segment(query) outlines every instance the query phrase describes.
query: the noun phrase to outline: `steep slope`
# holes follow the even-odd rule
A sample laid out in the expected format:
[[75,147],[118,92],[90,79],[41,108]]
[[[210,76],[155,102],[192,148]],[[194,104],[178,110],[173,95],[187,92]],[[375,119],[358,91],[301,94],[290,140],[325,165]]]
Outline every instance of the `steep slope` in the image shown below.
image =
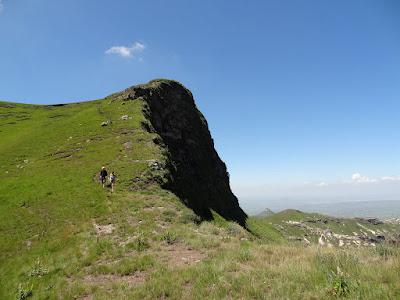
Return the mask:
[[[102,189],[93,178],[103,164],[119,173],[118,190],[123,191],[130,185],[130,179],[141,174],[149,168],[149,162],[161,156],[160,149],[152,144],[152,136],[141,128],[141,122],[145,120],[140,102],[129,103],[124,106],[109,105],[109,100],[104,100],[58,106],[39,106],[4,103],[0,104],[0,259],[0,299],[13,299],[19,284],[35,285],[36,295],[42,298],[46,285],[66,286],[61,279],[66,277],[65,270],[79,261],[78,267],[86,258],[90,261],[94,251],[99,251],[93,239],[96,235],[94,224],[104,222],[113,213],[121,215],[123,194],[111,195]],[[37,260],[50,267],[48,276],[41,279],[27,275],[34,269]],[[100,127],[101,122],[113,119],[112,126]],[[133,119],[121,120],[123,114],[129,114]],[[48,293],[54,300],[56,291],[49,289]],[[128,142],[135,144],[131,149],[123,146]]]
[[117,100],[128,101],[142,100],[145,104],[144,113],[152,125],[147,127],[150,132],[155,132],[162,138],[156,142],[168,150],[165,167],[170,172],[163,182],[163,186],[173,191],[191,208],[199,215],[206,219],[212,219],[211,209],[215,211],[226,219],[235,221],[245,227],[246,215],[239,206],[237,198],[233,194],[230,188],[228,175],[225,164],[221,160],[214,148],[213,142],[205,118],[196,107],[191,93],[178,82],[165,80],[155,80],[148,84],[132,87],[114,96]]

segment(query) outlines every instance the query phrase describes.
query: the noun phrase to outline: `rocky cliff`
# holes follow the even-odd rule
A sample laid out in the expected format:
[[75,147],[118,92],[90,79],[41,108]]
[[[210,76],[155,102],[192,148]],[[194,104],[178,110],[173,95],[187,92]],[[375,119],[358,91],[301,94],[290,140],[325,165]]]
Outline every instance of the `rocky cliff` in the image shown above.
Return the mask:
[[220,158],[215,150],[213,140],[210,134],[206,120],[196,106],[191,92],[178,82],[169,80],[154,80],[147,84],[134,86],[116,95],[121,101],[132,101],[139,100],[143,101],[143,111],[149,123],[145,127],[148,131],[157,133],[159,137],[153,141],[166,149],[166,162],[165,167],[168,171],[161,182],[163,187],[172,191],[189,207],[197,214],[205,219],[212,219],[211,209],[215,211],[226,219],[235,221],[244,226],[247,216],[240,207],[237,199],[230,189],[229,178],[225,164]]

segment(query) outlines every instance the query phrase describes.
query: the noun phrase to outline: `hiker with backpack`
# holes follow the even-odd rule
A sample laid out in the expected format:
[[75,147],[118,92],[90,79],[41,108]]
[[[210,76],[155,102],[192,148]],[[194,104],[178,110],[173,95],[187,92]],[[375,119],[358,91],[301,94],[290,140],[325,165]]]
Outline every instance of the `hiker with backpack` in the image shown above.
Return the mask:
[[109,179],[110,181],[111,187],[111,191],[113,194],[114,190],[114,186],[116,181],[116,176],[114,171],[112,172],[111,173]]
[[104,166],[101,168],[100,175],[100,180],[104,189],[105,186],[106,180],[108,174],[106,168]]

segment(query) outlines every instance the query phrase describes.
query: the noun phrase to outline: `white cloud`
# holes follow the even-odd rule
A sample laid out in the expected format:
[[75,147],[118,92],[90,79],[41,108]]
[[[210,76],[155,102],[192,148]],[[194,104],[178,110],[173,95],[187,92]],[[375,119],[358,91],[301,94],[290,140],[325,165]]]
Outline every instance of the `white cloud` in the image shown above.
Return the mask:
[[398,175],[396,176],[385,176],[380,179],[383,181],[400,181],[400,176]]
[[400,181],[400,175],[382,176],[384,177],[376,178],[371,178],[367,176],[361,174],[357,172],[352,175],[352,179],[351,183],[367,183],[386,182],[393,182]]
[[0,14],[4,9],[4,5],[2,1],[3,0],[0,0]]
[[368,176],[362,175],[359,173],[354,173],[352,176],[352,178],[353,182],[362,183],[367,183],[376,182],[377,180],[378,179],[369,178]]
[[144,51],[145,47],[142,43],[136,42],[129,46],[114,46],[110,48],[105,51],[106,54],[113,54],[118,55],[124,58],[131,58],[135,56],[133,55],[140,53]]
[[330,181],[312,181],[308,180],[303,182],[302,185],[304,186],[325,187],[330,186],[330,187],[334,186],[347,185],[352,185],[360,183],[388,183],[392,182],[394,184],[400,183],[400,175],[393,175],[373,178],[362,174],[358,172],[356,172],[351,175],[351,180]]

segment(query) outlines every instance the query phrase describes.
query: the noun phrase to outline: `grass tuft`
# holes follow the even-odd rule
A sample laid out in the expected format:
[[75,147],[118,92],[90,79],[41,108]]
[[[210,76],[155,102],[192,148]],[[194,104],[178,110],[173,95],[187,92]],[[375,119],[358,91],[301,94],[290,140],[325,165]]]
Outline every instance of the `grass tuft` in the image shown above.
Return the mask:
[[163,241],[169,245],[171,245],[175,243],[176,243],[178,238],[176,234],[170,231],[168,231],[164,233],[161,238]]
[[37,259],[32,269],[29,274],[29,276],[34,277],[41,277],[47,274],[48,274],[48,269],[44,267],[40,259]]
[[25,300],[32,296],[33,294],[33,284],[24,284],[20,283],[18,287],[17,295],[17,299],[20,300]]

